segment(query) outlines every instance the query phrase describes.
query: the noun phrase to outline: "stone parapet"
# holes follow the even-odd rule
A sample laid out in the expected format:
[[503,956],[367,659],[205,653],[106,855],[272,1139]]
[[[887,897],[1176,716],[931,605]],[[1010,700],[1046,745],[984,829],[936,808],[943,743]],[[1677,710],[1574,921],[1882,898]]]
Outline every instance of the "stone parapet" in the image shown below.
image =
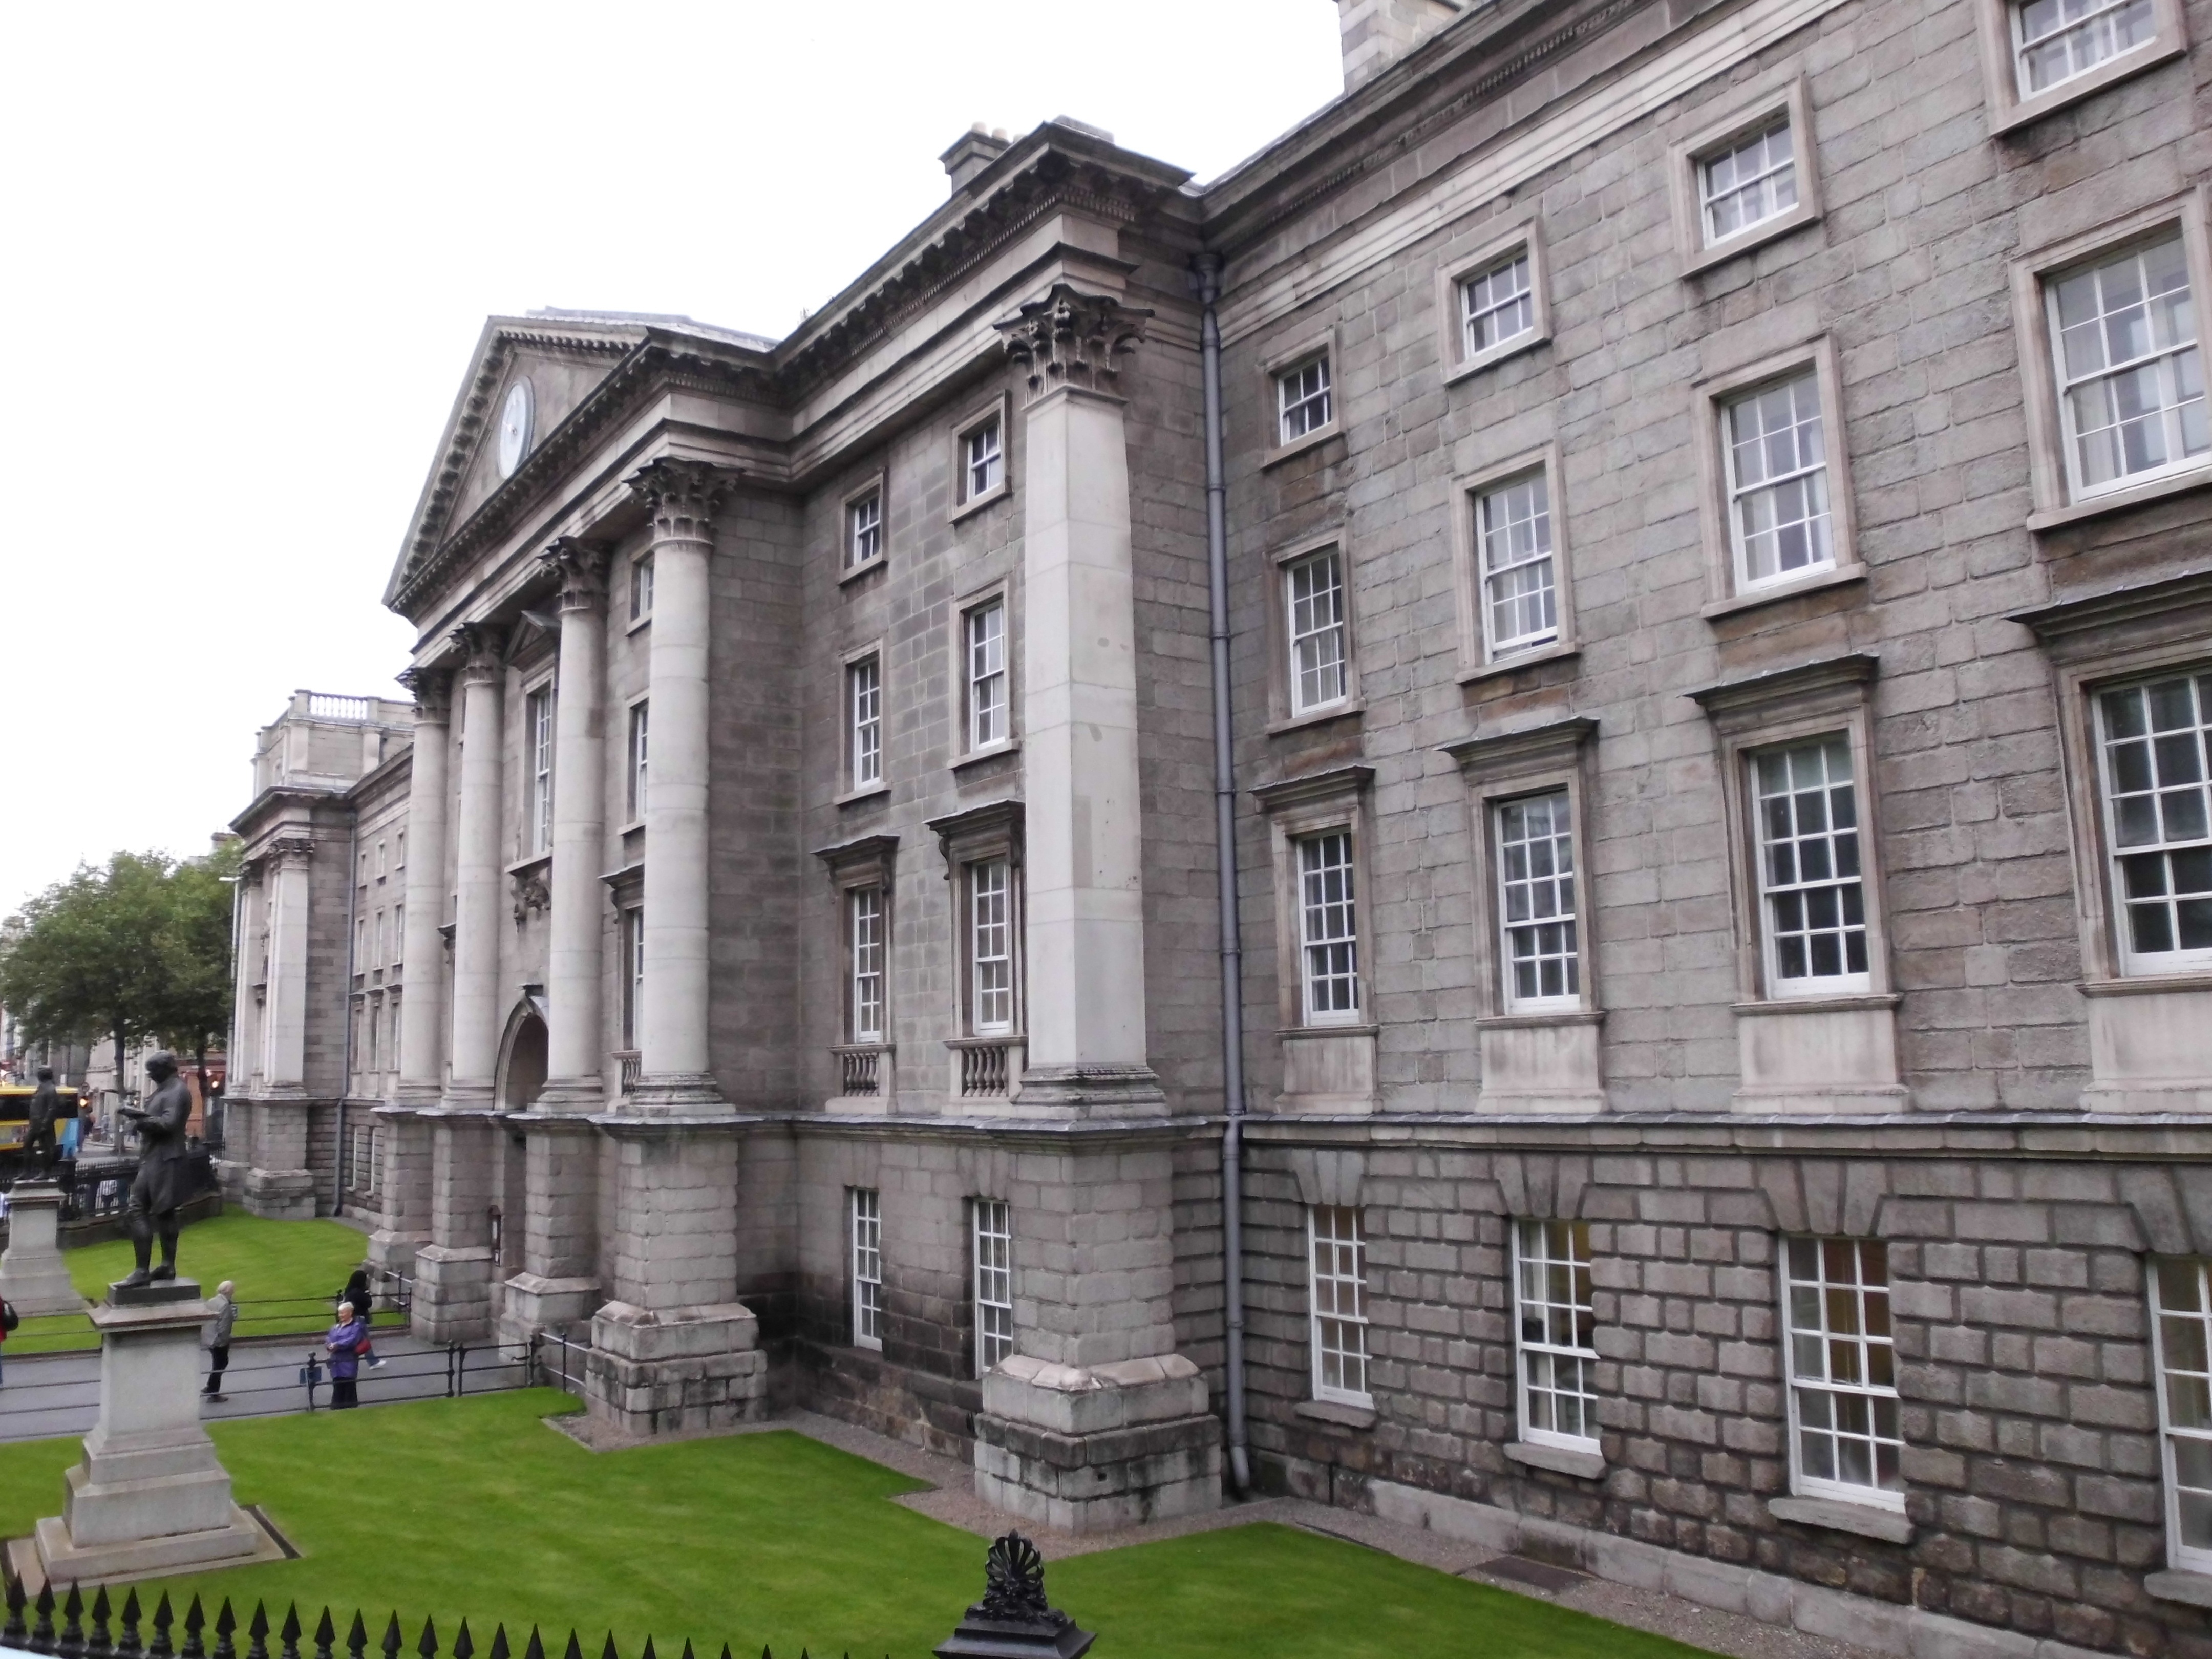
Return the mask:
[[975,1418],[975,1491],[987,1503],[1036,1522],[1071,1532],[1095,1532],[1214,1509],[1220,1502],[1222,1425],[1208,1410],[1208,1387],[1194,1364],[1178,1354],[1079,1368],[1012,1355],[983,1378],[983,1410]]
[[619,1301],[603,1305],[592,1320],[592,1347],[585,1358],[585,1393],[592,1416],[626,1436],[647,1437],[731,1426],[762,1419],[767,1414],[768,1361],[759,1346],[756,1317],[744,1304],[733,1303],[656,1312]]

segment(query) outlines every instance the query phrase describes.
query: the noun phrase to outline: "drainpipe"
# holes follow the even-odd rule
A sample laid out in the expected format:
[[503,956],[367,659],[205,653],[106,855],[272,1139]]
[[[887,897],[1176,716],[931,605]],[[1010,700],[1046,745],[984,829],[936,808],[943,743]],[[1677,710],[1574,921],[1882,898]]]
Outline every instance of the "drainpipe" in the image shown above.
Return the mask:
[[1225,1333],[1224,1383],[1229,1464],[1233,1484],[1239,1493],[1250,1490],[1244,1370],[1244,1300],[1242,1263],[1241,1128],[1245,1106],[1240,927],[1236,841],[1231,684],[1230,624],[1219,332],[1216,312],[1223,264],[1218,253],[1200,254],[1194,264],[1201,309],[1200,333],[1210,603],[1217,854],[1225,1123],[1222,1150],[1223,1260]]

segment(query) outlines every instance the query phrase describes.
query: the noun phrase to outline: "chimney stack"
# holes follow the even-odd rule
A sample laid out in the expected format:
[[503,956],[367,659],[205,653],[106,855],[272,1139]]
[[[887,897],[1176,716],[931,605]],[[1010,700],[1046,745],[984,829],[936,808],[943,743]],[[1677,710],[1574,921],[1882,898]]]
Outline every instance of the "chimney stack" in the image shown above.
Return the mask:
[[1345,88],[1349,93],[1371,79],[1469,9],[1475,0],[1338,0]]
[[957,194],[973,177],[986,167],[1009,147],[1010,141],[1005,129],[988,130],[981,122],[975,124],[941,155],[941,161],[950,178],[951,192]]

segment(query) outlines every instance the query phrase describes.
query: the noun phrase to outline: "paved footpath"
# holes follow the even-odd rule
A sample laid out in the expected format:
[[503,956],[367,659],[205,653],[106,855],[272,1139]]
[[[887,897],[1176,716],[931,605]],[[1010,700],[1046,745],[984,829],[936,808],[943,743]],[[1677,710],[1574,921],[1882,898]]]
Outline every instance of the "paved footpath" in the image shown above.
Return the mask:
[[[0,1443],[82,1435],[93,1427],[98,1417],[100,1357],[97,1351],[7,1358],[0,1348]],[[210,1421],[307,1411],[309,1393],[299,1378],[310,1352],[321,1352],[313,1336],[268,1337],[234,1344],[224,1381],[225,1401],[204,1405],[204,1417]],[[362,1372],[359,1391],[363,1405],[447,1396],[452,1371],[447,1348],[399,1333],[379,1333],[374,1347],[386,1365]],[[514,1386],[521,1380],[522,1368],[509,1352],[471,1346],[459,1381],[469,1394]],[[314,1390],[314,1408],[327,1408],[331,1389],[326,1373]]]

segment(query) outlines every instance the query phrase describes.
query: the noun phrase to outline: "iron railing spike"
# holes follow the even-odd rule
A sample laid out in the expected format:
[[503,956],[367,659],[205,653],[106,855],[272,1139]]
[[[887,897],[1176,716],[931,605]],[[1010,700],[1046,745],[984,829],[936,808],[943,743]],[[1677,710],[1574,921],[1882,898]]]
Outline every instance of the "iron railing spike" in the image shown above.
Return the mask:
[[611,1629],[608,1632],[603,1650],[601,1659],[619,1659],[614,1637]]
[[403,1644],[403,1638],[396,1610],[391,1615],[389,1623],[381,1644],[381,1650],[389,1659],[398,1653]]
[[110,1631],[111,1605],[106,1586],[102,1584],[96,1587],[91,1610],[91,1626],[86,1647],[88,1659],[106,1659],[113,1653],[114,1648]]
[[265,1601],[258,1598],[254,1612],[247,1628],[250,1639],[246,1659],[268,1659],[267,1637],[270,1628],[265,1608]]
[[539,1629],[533,1624],[525,1653],[524,1659],[544,1659],[544,1651]]
[[178,1659],[206,1659],[202,1637],[206,1621],[199,1595],[195,1592],[184,1620],[185,1640]]
[[416,1647],[420,1659],[436,1659],[439,1650],[434,1619],[426,1615],[422,1633]]
[[641,1651],[641,1659],[656,1659],[654,1645],[652,1635],[648,1633]]
[[[8,1615],[3,1626],[0,1626],[0,1642],[20,1648],[23,1646],[28,1637],[23,1614],[28,1599],[21,1580],[10,1571],[5,1574],[5,1601]],[[0,1559],[0,1567],[4,1567],[4,1559]]]
[[466,1620],[464,1617],[450,1651],[453,1659],[472,1659],[474,1650],[473,1641],[469,1632]]
[[314,1633],[315,1645],[314,1659],[332,1659],[332,1650],[337,1632],[327,1603],[322,1611]]
[[572,1627],[563,1659],[582,1659],[582,1653],[577,1631]]
[[492,1644],[488,1652],[488,1659],[508,1659],[509,1649],[502,1622],[496,1626]]
[[289,1605],[287,1615],[279,1632],[282,1659],[301,1659],[299,1650],[299,1638],[302,1629],[298,1615],[295,1599]]
[[118,1655],[137,1656],[143,1651],[140,1634],[142,1609],[135,1586],[126,1589],[125,1599],[120,1615],[120,1630],[116,1646]]
[[235,1659],[235,1650],[233,1638],[236,1626],[236,1620],[230,1600],[226,1595],[215,1623],[217,1641],[210,1659]]
[[169,1636],[173,1622],[173,1614],[169,1595],[165,1590],[161,1595],[151,1620],[155,1634],[148,1648],[152,1659],[174,1659],[174,1651]]
[[357,1608],[349,1632],[346,1644],[350,1659],[363,1659],[368,1640],[363,1611]]
[[77,1586],[71,1582],[63,1604],[64,1623],[55,1650],[64,1659],[82,1659],[85,1646],[82,1626],[83,1600]]

